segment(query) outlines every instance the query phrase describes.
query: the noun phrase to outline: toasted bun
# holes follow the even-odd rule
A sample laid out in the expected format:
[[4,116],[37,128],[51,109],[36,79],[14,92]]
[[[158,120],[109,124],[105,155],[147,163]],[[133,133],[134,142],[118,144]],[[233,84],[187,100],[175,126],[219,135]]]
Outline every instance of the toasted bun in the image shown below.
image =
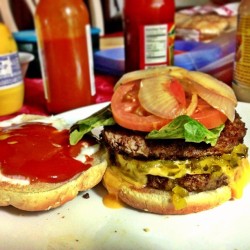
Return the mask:
[[186,214],[199,212],[213,208],[233,198],[240,198],[244,188],[249,181],[250,173],[250,166],[247,159],[242,159],[240,166],[236,168],[233,182],[228,186],[223,186],[215,190],[196,193],[190,193],[185,199],[187,204],[185,208],[179,210],[174,208],[170,192],[148,188],[137,188],[125,181],[123,181],[108,167],[103,179],[104,185],[110,193],[115,193],[119,199],[131,207],[149,212],[168,215],[173,214]]
[[[64,182],[58,183],[32,182],[27,185],[16,184],[6,181],[0,180],[0,206],[6,206],[11,205],[17,208],[28,211],[38,211],[47,210],[58,207],[71,200],[77,196],[78,192],[83,191],[90,189],[96,185],[100,182],[106,169],[107,165],[107,154],[105,149],[102,148],[90,157],[94,159],[92,167],[85,171],[75,176],[69,180]],[[39,119],[45,119],[41,116],[22,115],[21,117],[14,118],[14,119],[0,123],[0,127],[9,125],[9,124],[22,122],[33,121]]]
[[187,205],[185,208],[178,210],[175,209],[172,202],[170,193],[160,190],[144,188],[142,189],[137,189],[130,187],[124,187],[120,190],[119,194],[119,198],[124,202],[132,207],[142,210],[159,214],[186,214],[198,212],[212,208],[221,204],[227,201],[231,198],[231,190],[228,186],[224,186],[215,190],[203,192],[192,194],[185,198]]

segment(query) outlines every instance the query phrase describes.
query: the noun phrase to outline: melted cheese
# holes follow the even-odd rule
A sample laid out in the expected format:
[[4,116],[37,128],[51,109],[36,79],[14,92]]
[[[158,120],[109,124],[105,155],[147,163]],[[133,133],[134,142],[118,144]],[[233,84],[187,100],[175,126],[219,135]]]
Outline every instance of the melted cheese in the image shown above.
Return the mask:
[[[111,195],[117,199],[119,190],[121,190],[123,186],[130,186],[138,188],[142,188],[146,186],[145,178],[148,173],[152,173],[151,170],[147,171],[144,169],[143,175],[146,175],[142,178],[137,179],[136,177],[139,176],[139,172],[132,176],[131,174],[137,171],[134,169],[130,171],[120,171],[120,167],[113,166],[109,166],[103,178],[103,183],[106,188]],[[241,198],[243,191],[245,187],[250,181],[250,165],[247,158],[239,158],[237,161],[237,165],[232,168],[228,166],[228,162],[223,160],[223,163],[227,162],[225,166],[221,166],[221,171],[229,177],[229,185],[232,191],[232,198]],[[178,191],[176,195],[173,190],[173,194],[177,197],[172,197],[175,201],[175,205],[176,209],[180,209],[185,207],[185,197],[189,194],[181,195]],[[164,173],[163,167],[161,170],[156,170],[156,174]],[[124,173],[130,172],[129,177]],[[138,164],[135,164],[135,167],[138,167]],[[209,158],[205,161],[209,162]],[[168,170],[166,170],[164,176]],[[188,171],[189,175],[191,173]],[[238,151],[238,149],[235,150]]]
[[164,177],[172,179],[180,178],[188,174],[190,175],[201,174],[211,174],[211,178],[217,178],[222,175],[226,175],[229,179],[230,182],[234,177],[236,168],[238,167],[238,163],[247,153],[247,148],[244,144],[240,144],[234,148],[231,154],[225,154],[221,156],[210,156],[198,159],[176,160],[159,160],[143,161],[134,159],[118,154],[115,155],[118,167],[120,168],[112,167],[112,171],[116,171],[116,175],[121,175],[123,179],[137,187],[141,187],[146,186],[147,182],[147,175],[150,175]]
[[242,159],[241,161],[241,165],[240,167],[236,169],[234,179],[230,185],[232,190],[232,198],[234,198],[238,199],[242,197],[245,186],[250,182],[250,165],[247,159]]

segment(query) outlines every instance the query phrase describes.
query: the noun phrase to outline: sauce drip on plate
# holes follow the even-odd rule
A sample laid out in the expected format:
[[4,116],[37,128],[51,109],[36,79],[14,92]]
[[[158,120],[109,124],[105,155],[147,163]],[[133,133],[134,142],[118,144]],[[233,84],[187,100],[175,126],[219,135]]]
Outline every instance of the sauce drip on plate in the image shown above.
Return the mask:
[[119,209],[125,207],[125,204],[120,200],[119,199],[116,195],[112,194],[108,194],[103,197],[103,203],[106,207],[114,209]]
[[37,181],[55,183],[65,181],[73,177],[77,174],[88,169],[92,164],[92,158],[86,156],[86,161],[83,163],[73,158],[79,154],[84,142],[87,146],[94,143],[90,141],[79,142],[76,146],[71,146],[69,143],[69,134],[68,130],[62,130],[60,131],[48,124],[38,123],[25,123],[27,124],[16,125],[8,127],[0,128],[0,168],[3,175],[10,177],[22,176],[30,179],[31,183]]

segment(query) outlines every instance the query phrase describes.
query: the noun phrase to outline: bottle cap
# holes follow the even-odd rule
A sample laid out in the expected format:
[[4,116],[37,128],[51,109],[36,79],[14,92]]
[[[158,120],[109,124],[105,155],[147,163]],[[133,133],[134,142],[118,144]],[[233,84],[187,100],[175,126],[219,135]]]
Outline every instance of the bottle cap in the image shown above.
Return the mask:
[[37,38],[36,35],[35,30],[26,30],[22,31],[14,32],[13,35],[14,37],[17,42],[31,42],[35,43],[37,42]]
[[238,101],[246,102],[250,102],[250,87],[246,87],[246,86],[239,85],[233,82],[232,85],[234,91]]

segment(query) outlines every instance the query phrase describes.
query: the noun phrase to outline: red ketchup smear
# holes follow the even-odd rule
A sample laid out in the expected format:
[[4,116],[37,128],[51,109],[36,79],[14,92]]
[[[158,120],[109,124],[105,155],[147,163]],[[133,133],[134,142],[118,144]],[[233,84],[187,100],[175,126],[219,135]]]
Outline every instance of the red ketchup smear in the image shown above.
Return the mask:
[[2,174],[9,177],[18,176],[22,176],[30,179],[31,182],[43,182],[54,183],[66,181],[73,177],[77,174],[90,168],[93,159],[90,157],[86,157],[86,162],[84,163],[74,159],[79,153],[84,143],[87,145],[95,143],[88,141],[79,143],[75,146],[71,146],[69,143],[69,130],[64,130],[60,131],[48,124],[38,123],[26,123],[28,124],[16,125],[8,127],[0,128],[0,166]]

